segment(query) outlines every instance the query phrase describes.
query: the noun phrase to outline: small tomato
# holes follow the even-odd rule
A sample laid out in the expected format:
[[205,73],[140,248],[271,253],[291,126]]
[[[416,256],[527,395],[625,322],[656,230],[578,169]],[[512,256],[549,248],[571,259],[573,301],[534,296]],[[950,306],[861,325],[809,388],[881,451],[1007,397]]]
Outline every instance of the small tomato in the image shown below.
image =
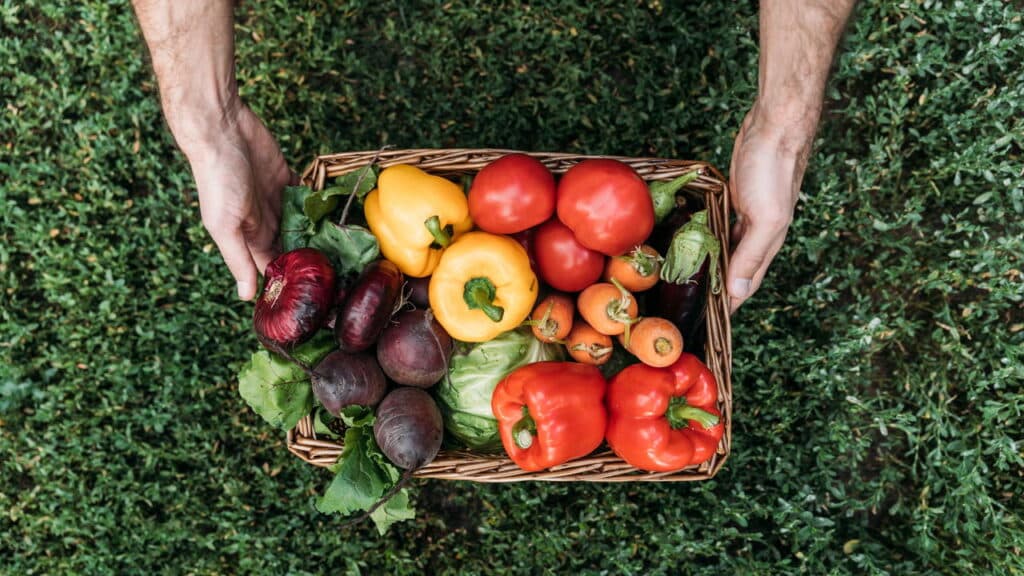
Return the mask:
[[549,219],[555,211],[556,189],[554,176],[540,161],[524,154],[514,152],[490,163],[477,174],[471,186],[468,199],[471,219],[482,230],[498,234],[513,234],[535,226]]
[[589,249],[579,243],[570,229],[554,218],[537,228],[533,240],[533,246],[537,267],[537,272],[543,281],[557,290],[568,292],[577,292],[597,282],[603,272],[605,259],[601,253]]

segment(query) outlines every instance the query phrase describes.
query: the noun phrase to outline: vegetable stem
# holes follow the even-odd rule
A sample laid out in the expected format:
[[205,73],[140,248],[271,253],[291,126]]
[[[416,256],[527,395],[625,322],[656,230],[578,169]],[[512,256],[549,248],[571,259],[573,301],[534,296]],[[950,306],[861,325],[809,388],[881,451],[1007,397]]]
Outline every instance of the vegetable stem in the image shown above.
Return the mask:
[[717,294],[720,290],[720,281],[718,267],[718,260],[721,248],[720,244],[708,225],[708,213],[706,209],[694,213],[689,222],[681,227],[674,235],[662,266],[660,276],[663,281],[675,284],[687,284],[697,274],[706,259],[710,258],[709,271],[712,293]]
[[654,205],[655,217],[656,222],[660,222],[665,219],[676,205],[676,194],[680,190],[687,184],[697,179],[700,174],[700,170],[695,170],[682,175],[671,181],[661,181],[650,183],[649,190]]
[[523,417],[513,426],[512,433],[516,446],[522,449],[527,449],[532,446],[536,432],[536,424],[529,413],[527,406],[522,406],[522,413]]
[[470,310],[482,310],[494,323],[501,322],[505,311],[502,307],[494,305],[494,300],[496,297],[496,289],[493,283],[489,278],[481,277],[475,277],[466,282],[464,290],[464,300]]
[[674,429],[684,428],[689,426],[689,421],[696,421],[705,429],[711,428],[719,423],[720,419],[718,416],[695,406],[688,405],[684,396],[680,396],[671,398],[667,412],[666,417],[670,425]]
[[452,226],[441,227],[439,216],[435,215],[427,219],[424,223],[426,227],[433,237],[436,244],[441,248],[447,248],[451,243]]
[[654,350],[660,355],[664,355],[670,353],[673,349],[672,342],[668,338],[662,337],[658,337],[654,343]]
[[621,293],[620,297],[609,302],[606,308],[606,313],[609,319],[624,325],[624,333],[625,345],[628,349],[630,338],[630,326],[639,320],[629,315],[629,308],[633,300],[633,295],[614,277],[609,280]]

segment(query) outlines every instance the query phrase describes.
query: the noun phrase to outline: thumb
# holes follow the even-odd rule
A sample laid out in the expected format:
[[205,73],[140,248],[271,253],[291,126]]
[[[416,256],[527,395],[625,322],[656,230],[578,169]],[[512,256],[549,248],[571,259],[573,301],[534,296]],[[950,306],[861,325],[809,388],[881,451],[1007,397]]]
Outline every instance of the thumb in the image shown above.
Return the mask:
[[730,259],[727,277],[727,287],[733,312],[757,290],[772,258],[781,246],[772,230],[750,224],[746,228]]
[[236,280],[238,296],[243,300],[251,300],[255,295],[257,287],[257,270],[243,233],[239,227],[227,229],[216,229],[210,232],[214,241],[217,245],[229,269]]

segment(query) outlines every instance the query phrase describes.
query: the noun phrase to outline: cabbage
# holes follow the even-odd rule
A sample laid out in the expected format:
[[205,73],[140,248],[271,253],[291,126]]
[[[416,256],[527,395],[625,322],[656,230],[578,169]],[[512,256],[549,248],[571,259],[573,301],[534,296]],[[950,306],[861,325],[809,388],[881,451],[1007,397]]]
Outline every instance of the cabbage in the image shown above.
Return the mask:
[[443,417],[446,430],[467,447],[477,450],[492,450],[501,446],[496,420],[491,410],[491,398],[496,385],[509,373],[527,364],[541,361],[562,359],[562,346],[555,344],[545,344],[536,339],[528,329],[521,328],[506,332],[489,341],[476,344],[458,343],[449,365],[449,375],[438,384],[436,394]]

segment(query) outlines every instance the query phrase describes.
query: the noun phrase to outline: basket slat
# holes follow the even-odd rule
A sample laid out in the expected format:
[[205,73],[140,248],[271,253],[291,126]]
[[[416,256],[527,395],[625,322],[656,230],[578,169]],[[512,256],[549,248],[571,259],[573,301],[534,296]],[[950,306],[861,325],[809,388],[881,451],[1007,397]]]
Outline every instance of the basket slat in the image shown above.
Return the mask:
[[[731,446],[732,389],[731,380],[732,350],[728,295],[724,287],[718,294],[709,293],[707,299],[705,361],[717,380],[724,433],[716,453],[708,462],[679,471],[666,473],[644,472],[631,467],[605,448],[589,456],[540,472],[525,472],[504,456],[473,454],[463,451],[442,451],[435,460],[415,473],[416,477],[495,483],[529,481],[644,482],[696,481],[713,478],[728,459]],[[685,187],[684,192],[703,201],[709,212],[709,225],[722,246],[719,264],[722,276],[726,277],[730,247],[729,222],[730,205],[727,184],[721,173],[708,163],[694,161],[610,156],[585,156],[560,153],[526,153],[536,158],[556,174],[560,174],[581,161],[590,158],[612,158],[630,165],[647,181],[669,180],[696,170],[700,176]],[[322,190],[327,180],[361,168],[374,160],[383,167],[399,164],[410,164],[432,173],[448,177],[474,173],[501,156],[520,151],[497,149],[411,149],[355,152],[318,156],[303,172],[301,182],[315,190]],[[342,452],[342,445],[335,440],[316,438],[311,416],[306,416],[287,436],[288,450],[311,465],[329,467],[335,463]]]

